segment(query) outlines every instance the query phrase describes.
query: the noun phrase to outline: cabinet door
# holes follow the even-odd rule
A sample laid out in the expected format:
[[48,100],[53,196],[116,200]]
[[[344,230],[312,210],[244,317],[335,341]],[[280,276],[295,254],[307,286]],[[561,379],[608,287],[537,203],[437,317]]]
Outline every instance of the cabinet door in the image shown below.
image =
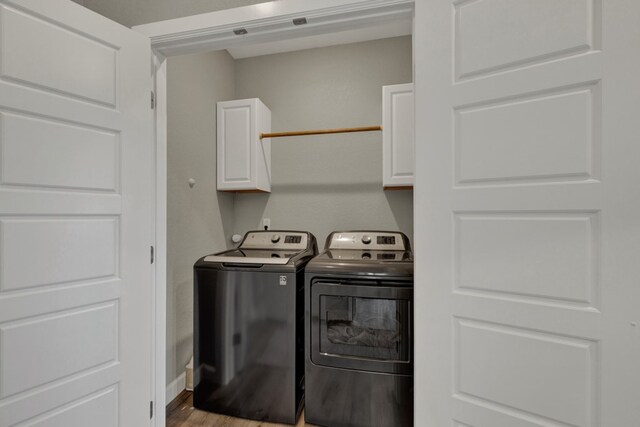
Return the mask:
[[217,110],[217,189],[225,191],[270,191],[270,140],[260,140],[260,133],[270,132],[270,111],[258,98],[249,99],[218,102]]
[[233,101],[219,102],[217,112],[217,189],[222,190],[231,190],[248,189],[255,185],[255,168],[253,151],[252,136],[257,133],[255,116],[256,112],[253,100],[235,100]]
[[392,187],[398,187],[413,186],[414,164],[414,106],[413,83],[406,84],[383,86],[383,184],[385,188]]

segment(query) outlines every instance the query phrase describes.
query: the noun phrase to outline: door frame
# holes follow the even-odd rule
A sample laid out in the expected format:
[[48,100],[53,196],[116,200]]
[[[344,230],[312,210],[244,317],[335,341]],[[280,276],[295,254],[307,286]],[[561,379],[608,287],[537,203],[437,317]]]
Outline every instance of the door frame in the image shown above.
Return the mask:
[[[167,57],[218,50],[236,47],[351,30],[400,19],[414,19],[414,0],[280,0],[136,26],[132,29],[149,37],[151,41],[152,100],[154,104],[155,172],[156,187],[155,194],[155,279],[153,309],[153,344],[152,355],[154,410],[153,425],[157,427],[165,426],[164,410],[166,403],[166,311],[167,289],[166,271],[167,257]],[[292,20],[301,17],[307,18],[308,25],[294,25]],[[242,35],[235,35],[233,29],[245,28],[249,33]]]
[[166,94],[167,90],[166,67],[166,59],[153,50],[151,55],[152,77],[151,102],[154,109],[154,115],[155,165],[155,241],[153,257],[155,265],[152,310],[152,358],[151,363],[152,369],[153,425],[157,427],[164,427],[166,419],[165,415],[166,397],[166,328],[167,272],[166,268],[167,250],[167,109]]

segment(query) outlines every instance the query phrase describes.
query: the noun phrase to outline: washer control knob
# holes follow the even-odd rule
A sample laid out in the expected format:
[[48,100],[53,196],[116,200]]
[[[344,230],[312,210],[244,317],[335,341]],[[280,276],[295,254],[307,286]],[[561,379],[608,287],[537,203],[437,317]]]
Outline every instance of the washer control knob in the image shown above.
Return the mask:
[[277,234],[273,234],[271,237],[271,242],[276,243],[279,241],[280,241],[280,236]]
[[372,240],[370,236],[366,235],[364,235],[361,240],[363,244],[367,244],[366,245],[370,244]]

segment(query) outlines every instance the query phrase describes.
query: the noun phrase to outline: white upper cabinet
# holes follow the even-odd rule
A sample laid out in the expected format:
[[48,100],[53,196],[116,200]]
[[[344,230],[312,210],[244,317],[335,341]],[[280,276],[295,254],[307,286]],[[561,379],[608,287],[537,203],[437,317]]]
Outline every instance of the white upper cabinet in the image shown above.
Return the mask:
[[259,134],[271,132],[271,112],[258,98],[217,102],[217,189],[221,191],[252,191],[271,192],[271,163],[270,138],[261,139]]
[[413,83],[383,86],[383,188],[412,187],[414,182],[414,167],[415,163],[414,154],[415,139],[414,134],[414,102]]

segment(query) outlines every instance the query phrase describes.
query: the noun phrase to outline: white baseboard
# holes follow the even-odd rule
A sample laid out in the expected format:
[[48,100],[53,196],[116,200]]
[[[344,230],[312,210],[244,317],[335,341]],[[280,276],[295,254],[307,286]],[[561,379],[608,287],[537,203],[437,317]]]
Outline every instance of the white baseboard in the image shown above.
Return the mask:
[[185,372],[184,372],[179,376],[166,387],[166,395],[165,400],[167,405],[173,401],[185,388],[185,384],[186,376]]

